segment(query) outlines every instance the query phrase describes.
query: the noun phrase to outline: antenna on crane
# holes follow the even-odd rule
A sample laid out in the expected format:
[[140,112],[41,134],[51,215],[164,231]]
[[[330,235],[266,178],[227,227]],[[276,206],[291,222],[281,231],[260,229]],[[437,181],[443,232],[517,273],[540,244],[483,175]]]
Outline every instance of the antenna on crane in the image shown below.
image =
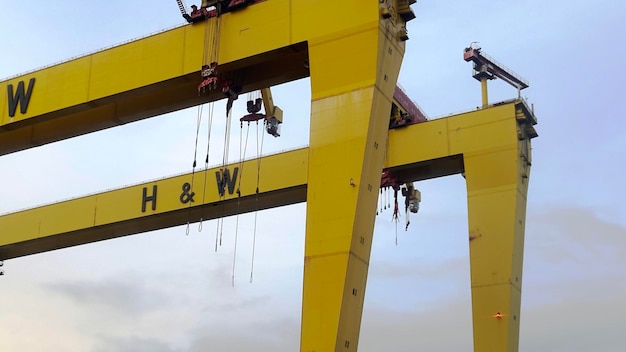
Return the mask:
[[492,80],[496,78],[500,78],[517,89],[518,93],[518,100],[521,96],[520,91],[525,88],[529,87],[529,82],[505,66],[499,63],[494,59],[488,55],[482,52],[478,42],[472,42],[469,47],[464,49],[464,60],[467,62],[471,61],[474,63],[473,68],[473,77],[481,82],[482,94],[482,107],[486,108],[488,104],[487,80]]

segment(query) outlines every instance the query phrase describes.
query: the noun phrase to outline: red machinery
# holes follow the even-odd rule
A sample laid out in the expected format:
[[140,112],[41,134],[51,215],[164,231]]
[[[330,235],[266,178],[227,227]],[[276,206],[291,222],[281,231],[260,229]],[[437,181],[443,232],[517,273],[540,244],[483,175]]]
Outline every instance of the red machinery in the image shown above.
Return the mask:
[[192,5],[192,10],[190,14],[188,14],[183,0],[177,0],[180,12],[187,22],[192,23],[200,22],[210,18],[219,16],[224,13],[234,11],[244,8],[248,6],[260,0],[203,0],[200,9],[196,5]]
[[396,86],[393,97],[392,107],[389,128],[391,129],[410,125],[427,121],[427,117],[418,105],[408,97],[406,93],[398,86]]

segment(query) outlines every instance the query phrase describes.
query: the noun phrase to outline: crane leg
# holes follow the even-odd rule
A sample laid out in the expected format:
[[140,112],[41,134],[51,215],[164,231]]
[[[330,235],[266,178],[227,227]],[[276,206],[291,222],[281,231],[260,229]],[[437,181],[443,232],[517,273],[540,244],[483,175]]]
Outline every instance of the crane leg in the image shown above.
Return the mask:
[[357,349],[381,172],[383,167],[391,105],[404,49],[384,26],[374,22],[356,32],[344,33],[319,43],[309,43],[312,94],[306,226],[301,343],[301,351],[329,352],[334,351],[356,351]]
[[507,145],[464,155],[465,172],[468,196],[469,239],[471,274],[474,339],[474,352],[489,352],[496,351],[517,352],[518,348],[522,278],[522,268],[527,187],[530,168],[530,139],[518,140],[518,132],[513,126],[515,119],[511,117],[511,126],[501,140],[508,140]]

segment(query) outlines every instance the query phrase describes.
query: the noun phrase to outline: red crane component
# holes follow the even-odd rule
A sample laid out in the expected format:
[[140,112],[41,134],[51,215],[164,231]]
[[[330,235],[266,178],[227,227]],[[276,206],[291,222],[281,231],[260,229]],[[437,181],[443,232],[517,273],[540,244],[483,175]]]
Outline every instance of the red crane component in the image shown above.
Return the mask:
[[198,9],[195,5],[192,5],[192,11],[189,17],[189,18],[182,16],[186,18],[189,23],[194,23],[203,21],[210,18],[218,16],[218,12],[216,8],[214,8],[210,10],[206,8],[202,8]]
[[262,105],[262,98],[258,98],[254,100],[249,100],[247,103],[247,110],[249,114],[244,116],[239,120],[242,122],[246,121],[248,122],[257,121],[268,117],[264,114],[260,114],[259,111],[261,111]]
[[215,89],[218,80],[217,77],[207,77],[202,81],[198,87],[198,92],[199,94],[204,92],[208,90],[212,90]]
[[245,122],[243,121],[249,122],[258,121],[264,119],[268,118],[267,117],[265,114],[253,113],[246,115],[241,118],[240,119],[241,122]]
[[480,47],[475,47],[471,46],[464,49],[464,60],[468,62],[471,61],[474,63],[474,78],[480,81],[483,79],[495,79],[496,77],[501,79],[519,90],[529,87],[529,82],[488,55],[482,52]]
[[189,23],[195,23],[203,21],[212,17],[218,16],[218,12],[215,7],[210,10],[205,7],[198,8],[196,5],[192,5],[191,10],[192,10],[190,14],[187,13],[185,5],[182,0],[177,0],[178,7],[183,17]]
[[381,183],[380,188],[390,187],[397,191],[400,189],[400,186],[402,182],[394,175],[393,175],[389,169],[384,169],[382,172],[381,179]]
[[228,3],[227,10],[232,11],[243,8],[247,7],[248,5],[252,3],[252,1],[250,0],[232,0]]
[[397,86],[396,87],[394,92],[390,122],[389,128],[391,129],[428,121],[427,118],[419,106],[408,97],[401,87]]
[[391,105],[391,116],[389,120],[389,128],[396,128],[415,124],[428,121],[422,109],[412,100],[408,97],[402,88],[396,85],[396,89],[393,94],[393,101]]
[[[419,204],[421,201],[421,194],[414,186],[412,182],[405,182],[395,175],[388,169],[383,169],[381,176],[381,183],[380,187],[381,197],[383,193],[383,189],[390,188],[393,190],[394,202],[392,219],[398,221],[400,214],[400,210],[398,200],[398,192],[401,191],[401,193],[405,198],[404,202],[405,206],[406,221],[405,230],[407,229],[410,223],[409,218],[409,212],[416,213],[419,211]],[[382,212],[382,205],[381,210]]]
[[212,90],[216,88],[218,79],[217,76],[217,62],[213,62],[209,65],[203,65],[201,72],[201,76],[203,80],[198,87],[198,92],[199,94],[207,90]]
[[188,23],[194,23],[201,22],[210,18],[219,16],[224,13],[234,11],[245,8],[248,6],[266,0],[203,0],[200,8],[193,4],[191,8],[191,13],[188,14],[183,0],[176,0],[182,15]]

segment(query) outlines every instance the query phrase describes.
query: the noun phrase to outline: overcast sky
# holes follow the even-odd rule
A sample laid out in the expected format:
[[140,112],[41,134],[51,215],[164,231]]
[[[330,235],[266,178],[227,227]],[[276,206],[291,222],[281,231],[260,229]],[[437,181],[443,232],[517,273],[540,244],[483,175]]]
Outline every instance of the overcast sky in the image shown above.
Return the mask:
[[[535,107],[540,137],[533,140],[533,161],[528,204],[520,341],[520,352],[622,351],[626,340],[626,230],[625,183],[621,180],[626,159],[624,80],[626,3],[612,0],[584,1],[419,1],[413,8],[418,18],[409,23],[409,39],[399,82],[430,117],[444,116],[480,105],[480,86],[471,76],[471,65],[462,60],[462,49],[477,40],[486,52],[530,81],[523,94]],[[254,214],[240,215],[234,285],[232,287],[235,217],[224,219],[224,244],[215,252],[216,223],[192,224],[189,237],[184,226],[5,261],[5,276],[0,277],[0,351],[246,351],[253,350],[296,351],[299,347],[305,203],[258,213],[253,283],[250,283]],[[417,183],[424,200],[407,233],[399,226],[397,247],[389,209],[377,217],[359,351],[472,351],[472,337],[465,184],[461,175]],[[189,171],[193,162],[197,109],[191,109],[0,157],[0,213]],[[90,2],[67,0],[26,4],[16,1],[0,1],[0,79],[184,23],[174,1],[124,1]],[[310,91],[308,79],[274,88],[275,102],[286,111],[282,138],[265,138],[263,152],[267,153],[307,145]],[[215,112],[212,164],[219,163],[224,130],[223,107],[219,104]],[[514,97],[517,92],[500,81],[490,82],[491,102]],[[233,127],[231,154],[238,158],[239,127]],[[245,98],[236,103],[234,116],[243,115]],[[253,157],[256,144],[252,130],[247,157]],[[199,139],[203,151],[208,137],[203,131]]]

